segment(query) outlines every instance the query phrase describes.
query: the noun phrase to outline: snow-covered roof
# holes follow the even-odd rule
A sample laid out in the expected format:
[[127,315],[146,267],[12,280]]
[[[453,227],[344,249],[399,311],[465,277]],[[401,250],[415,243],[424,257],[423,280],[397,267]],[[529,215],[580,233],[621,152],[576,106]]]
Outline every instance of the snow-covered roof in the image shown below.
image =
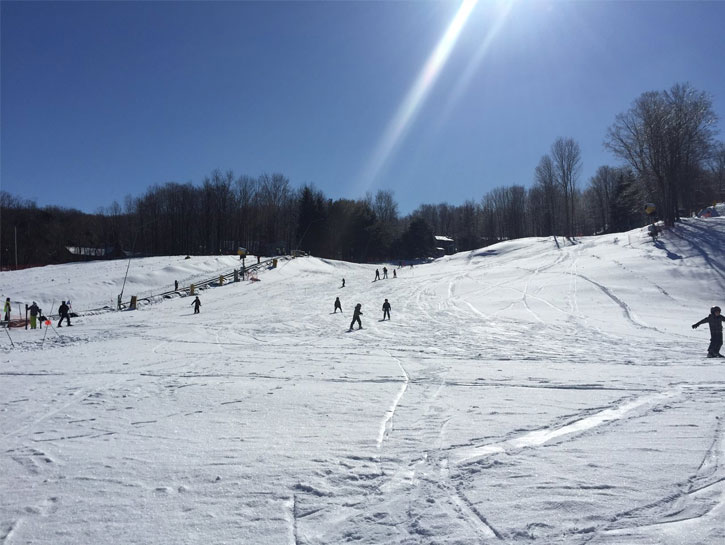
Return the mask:
[[444,236],[435,236],[435,238],[437,241],[448,242],[454,242],[454,240],[448,237]]

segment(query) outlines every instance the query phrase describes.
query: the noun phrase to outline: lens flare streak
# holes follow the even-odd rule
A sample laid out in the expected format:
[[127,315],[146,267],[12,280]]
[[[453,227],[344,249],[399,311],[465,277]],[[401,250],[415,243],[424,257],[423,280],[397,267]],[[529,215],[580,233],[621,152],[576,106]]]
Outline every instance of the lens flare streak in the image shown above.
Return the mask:
[[387,127],[368,165],[362,181],[366,188],[371,186],[409,127],[416,114],[420,109],[446,63],[468,18],[479,0],[464,0],[450,24],[402,102],[395,115]]

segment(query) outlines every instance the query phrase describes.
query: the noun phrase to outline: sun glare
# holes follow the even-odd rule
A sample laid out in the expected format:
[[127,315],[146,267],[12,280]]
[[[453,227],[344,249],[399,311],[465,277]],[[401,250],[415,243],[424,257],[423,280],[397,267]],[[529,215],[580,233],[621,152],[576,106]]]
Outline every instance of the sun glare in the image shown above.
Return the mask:
[[478,0],[464,0],[455,15],[444,34],[429,57],[415,81],[398,108],[393,118],[386,128],[372,156],[362,177],[361,184],[367,189],[374,184],[376,178],[405,134],[440,74]]

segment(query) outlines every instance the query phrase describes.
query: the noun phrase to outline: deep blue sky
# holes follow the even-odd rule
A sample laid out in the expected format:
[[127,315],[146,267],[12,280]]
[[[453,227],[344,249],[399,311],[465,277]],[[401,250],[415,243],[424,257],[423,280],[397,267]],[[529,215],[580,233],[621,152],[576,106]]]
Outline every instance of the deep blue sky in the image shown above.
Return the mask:
[[[371,168],[388,127],[458,9],[460,2],[1,2],[1,189],[46,204],[93,211],[167,181],[199,183],[216,168],[253,176],[279,171],[296,187],[310,182],[331,198],[356,198],[376,189],[392,189],[404,214],[423,203],[460,203],[469,198],[477,200],[495,186],[532,183],[535,165],[559,135],[579,141],[583,157],[582,188],[600,164],[619,164],[602,146],[607,127],[644,91],[665,89],[681,81],[712,94],[720,128],[725,126],[725,2],[520,2],[513,5],[497,32],[493,30],[507,4],[481,1],[469,18],[443,70],[380,169]],[[490,45],[478,64],[471,64],[486,39]]]

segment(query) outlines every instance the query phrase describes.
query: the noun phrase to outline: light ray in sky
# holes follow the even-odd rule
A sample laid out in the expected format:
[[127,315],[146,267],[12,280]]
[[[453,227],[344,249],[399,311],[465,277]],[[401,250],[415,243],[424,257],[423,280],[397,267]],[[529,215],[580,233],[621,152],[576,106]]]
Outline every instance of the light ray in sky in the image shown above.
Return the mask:
[[491,45],[506,21],[508,16],[512,9],[515,1],[511,0],[504,3],[498,14],[492,22],[490,27],[483,38],[475,54],[471,59],[467,66],[465,71],[458,81],[446,104],[444,109],[439,118],[442,125],[448,117],[452,109],[459,100],[479,68],[489,50]]
[[386,129],[371,158],[366,168],[361,181],[365,189],[371,186],[396,147],[400,142],[415,116],[420,109],[450,55],[463,28],[478,0],[464,0],[447,29],[432,53]]

